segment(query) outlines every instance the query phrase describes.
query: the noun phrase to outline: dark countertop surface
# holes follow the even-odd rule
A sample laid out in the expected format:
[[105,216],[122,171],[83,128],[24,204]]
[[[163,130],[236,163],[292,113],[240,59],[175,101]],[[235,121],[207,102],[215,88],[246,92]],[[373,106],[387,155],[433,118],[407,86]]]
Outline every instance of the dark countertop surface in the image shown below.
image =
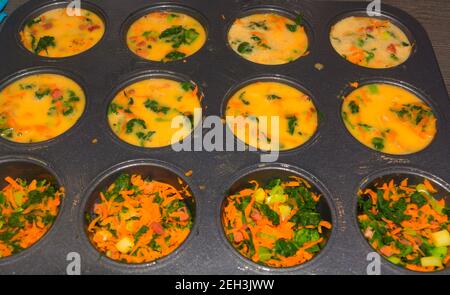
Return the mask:
[[[404,10],[420,21],[427,31],[432,42],[445,82],[448,92],[450,89],[450,7],[450,0],[381,0],[381,3],[391,5]],[[28,1],[33,1],[31,0],[10,0],[6,11],[9,13],[19,6]],[[333,0],[336,1],[348,1],[346,0]]]

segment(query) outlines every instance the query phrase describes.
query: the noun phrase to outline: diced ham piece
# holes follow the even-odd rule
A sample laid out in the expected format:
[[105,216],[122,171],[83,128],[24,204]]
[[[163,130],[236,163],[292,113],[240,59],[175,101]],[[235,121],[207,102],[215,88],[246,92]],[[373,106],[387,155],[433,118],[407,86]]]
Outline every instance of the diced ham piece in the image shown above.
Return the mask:
[[63,94],[61,90],[56,88],[57,89],[54,89],[51,93],[51,97],[55,99],[57,99],[61,97],[62,95]]
[[250,216],[253,219],[251,220],[258,221],[262,219],[262,217],[261,215],[257,210],[253,209]]
[[373,32],[374,28],[373,26],[369,26],[367,27],[366,28],[366,32],[370,33]]
[[151,225],[152,230],[157,234],[162,235],[164,233],[164,229],[161,224],[157,222],[153,222]]
[[97,29],[100,29],[100,25],[92,25],[88,27],[88,31],[91,32]]
[[137,46],[140,47],[144,47],[146,44],[146,42],[144,41],[142,41],[138,43]]
[[189,216],[186,211],[186,207],[182,208],[178,210],[179,214],[179,218],[181,222],[183,222],[189,220]]
[[52,28],[53,26],[53,24],[51,23],[46,23],[42,25],[43,29],[48,30]]
[[372,228],[368,227],[364,233],[364,236],[369,239],[371,239],[373,237],[374,231],[373,232]]
[[394,54],[398,53],[397,52],[396,48],[394,44],[390,44],[387,48],[387,51],[392,53]]

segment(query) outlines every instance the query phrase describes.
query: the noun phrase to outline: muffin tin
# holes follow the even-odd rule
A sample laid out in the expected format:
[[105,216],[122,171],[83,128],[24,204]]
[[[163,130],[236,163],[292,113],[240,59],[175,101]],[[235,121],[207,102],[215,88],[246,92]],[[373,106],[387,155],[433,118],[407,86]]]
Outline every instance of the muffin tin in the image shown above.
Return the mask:
[[[356,221],[356,193],[361,185],[379,175],[405,173],[429,177],[449,192],[450,171],[448,160],[450,153],[450,101],[429,39],[424,29],[416,20],[399,9],[384,5],[382,14],[402,24],[414,44],[413,53],[405,63],[392,69],[367,69],[347,62],[336,53],[329,42],[329,30],[336,21],[346,16],[365,11],[367,2],[277,1],[207,1],[203,0],[152,2],[141,0],[118,1],[114,0],[82,1],[83,6],[96,12],[104,18],[106,29],[103,39],[90,50],[73,57],[55,59],[35,56],[21,46],[18,36],[22,24],[41,10],[67,5],[68,2],[36,0],[19,7],[7,20],[0,33],[2,66],[0,70],[0,89],[15,78],[33,72],[51,72],[62,73],[78,82],[85,92],[87,100],[86,110],[78,124],[66,133],[50,141],[36,144],[15,144],[0,138],[1,167],[14,176],[32,177],[38,173],[54,179],[67,189],[56,223],[40,242],[17,255],[0,259],[0,274],[64,274],[69,263],[66,256],[72,252],[80,253],[82,274],[366,274],[369,263],[366,256],[373,251],[361,234]],[[203,95],[204,116],[215,115],[220,116],[229,93],[238,86],[259,77],[293,81],[311,95],[322,117],[317,133],[307,145],[291,151],[281,152],[277,163],[260,163],[261,152],[174,152],[171,148],[144,149],[121,142],[110,131],[106,118],[108,105],[116,89],[137,77],[155,74],[187,77],[198,85]],[[323,251],[311,261],[298,267],[286,269],[273,269],[254,264],[239,256],[226,241],[221,227],[220,210],[227,191],[244,176],[256,171],[261,177],[274,170],[302,175],[316,185],[327,201],[333,226],[329,242]],[[155,263],[132,265],[114,262],[98,253],[86,238],[84,218],[92,193],[106,185],[104,181],[123,169],[130,172],[149,171],[162,178],[175,173],[189,185],[195,198],[195,222],[190,237],[175,253]],[[369,81],[389,81],[415,89],[431,104],[438,118],[438,133],[430,146],[421,152],[406,156],[391,156],[368,149],[354,140],[343,125],[340,114],[342,95],[348,94],[348,83]],[[255,64],[240,57],[227,45],[227,30],[235,18],[251,11],[278,10],[302,13],[310,40],[309,54],[289,64],[273,66]],[[160,63],[143,60],[133,54],[125,45],[126,26],[144,10],[156,8],[183,11],[199,18],[208,32],[207,42],[201,50],[183,61]],[[415,273],[396,266],[381,257],[381,273],[386,274],[408,274]],[[183,174],[190,170],[194,172],[189,178]],[[438,273],[450,274],[449,268]]]

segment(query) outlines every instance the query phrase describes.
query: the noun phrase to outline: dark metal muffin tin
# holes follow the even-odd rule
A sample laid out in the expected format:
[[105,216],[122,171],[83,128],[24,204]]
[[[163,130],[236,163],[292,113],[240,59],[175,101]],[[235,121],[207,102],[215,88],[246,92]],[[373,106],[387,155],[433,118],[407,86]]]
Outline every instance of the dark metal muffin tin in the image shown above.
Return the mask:
[[[28,2],[16,10],[7,20],[0,33],[0,88],[19,76],[36,71],[56,71],[74,79],[84,88],[88,105],[78,124],[65,134],[48,142],[26,145],[0,140],[0,167],[14,176],[30,177],[52,174],[55,180],[66,188],[66,196],[55,224],[40,242],[19,254],[0,260],[0,274],[64,274],[68,265],[67,254],[75,251],[81,255],[81,270],[83,274],[356,274],[365,274],[368,266],[367,255],[373,251],[361,234],[356,222],[356,193],[361,185],[377,176],[378,171],[397,173],[407,171],[421,174],[425,171],[448,191],[450,144],[449,115],[450,103],[430,41],[422,26],[413,18],[397,8],[382,5],[383,14],[401,23],[414,43],[414,52],[405,63],[395,68],[379,70],[360,67],[347,62],[334,51],[329,41],[330,27],[342,17],[364,11],[368,2],[271,1],[213,1],[201,0],[157,2],[142,0],[112,0],[82,1],[83,5],[104,17],[106,29],[103,39],[91,49],[77,56],[59,59],[53,59],[35,56],[21,46],[18,36],[21,25],[38,11],[68,3],[38,0]],[[204,94],[204,115],[220,115],[228,93],[238,85],[258,76],[283,78],[287,77],[310,93],[323,117],[316,136],[304,147],[280,154],[277,164],[261,164],[259,152],[175,152],[170,149],[143,149],[119,142],[110,130],[105,119],[108,105],[117,87],[141,74],[145,75],[154,72],[182,75],[197,83]],[[325,196],[334,226],[327,246],[315,259],[301,266],[284,270],[264,268],[238,256],[224,238],[220,220],[220,209],[227,190],[243,176],[261,170],[271,173],[275,170],[303,175],[317,186]],[[86,237],[84,219],[85,205],[93,202],[89,195],[106,185],[104,181],[122,169],[129,171],[148,171],[154,165],[156,177],[176,173],[189,184],[195,197],[196,210],[195,225],[189,238],[173,255],[151,264],[129,265],[114,262],[96,252]],[[349,81],[389,81],[413,86],[433,107],[439,118],[437,137],[429,147],[418,153],[406,156],[391,156],[371,150],[357,142],[347,131],[340,118],[341,96],[346,93]],[[310,54],[286,65],[272,66],[259,65],[242,59],[227,44],[226,36],[229,26],[236,17],[261,8],[301,13],[304,17],[310,39]],[[125,43],[126,24],[144,9],[170,8],[174,5],[180,10],[195,14],[205,26],[209,37],[203,48],[184,62],[160,63],[143,60],[130,52]],[[382,274],[414,274],[381,258]],[[190,169],[194,171],[192,177],[185,177],[184,173]],[[317,63],[325,65],[322,70],[315,69]],[[450,274],[448,269],[439,273]]]

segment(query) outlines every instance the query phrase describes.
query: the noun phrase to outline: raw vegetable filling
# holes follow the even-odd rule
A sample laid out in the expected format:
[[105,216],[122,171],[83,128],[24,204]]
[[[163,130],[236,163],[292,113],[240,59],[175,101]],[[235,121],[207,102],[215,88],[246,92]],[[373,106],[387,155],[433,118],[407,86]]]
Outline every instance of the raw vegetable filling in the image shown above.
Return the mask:
[[0,258],[10,256],[30,247],[42,238],[49,230],[53,224],[57,216],[61,200],[64,195],[64,189],[56,187],[45,180],[33,180],[30,182],[20,178],[14,179],[6,176],[5,181],[9,184],[1,190],[0,195]]
[[228,33],[228,41],[233,50],[244,58],[250,61],[261,64],[270,65],[276,65],[285,64],[294,61],[307,54],[308,46],[308,38],[304,26],[302,17],[299,15],[293,20],[278,14],[270,13],[262,13],[243,17],[235,20]]
[[93,212],[86,215],[88,224],[87,231],[90,239],[97,249],[111,259],[128,263],[144,263],[153,261],[168,255],[177,249],[187,238],[192,228],[193,218],[185,199],[192,197],[186,186],[179,190],[169,184],[153,180],[143,179],[141,175],[135,175],[121,174],[109,187],[105,192],[100,193],[99,201],[94,205]]
[[[314,105],[310,97],[293,87],[286,84],[275,82],[256,82],[242,88],[237,91],[229,100],[226,107],[226,114],[228,124],[235,136],[247,144],[262,150],[287,150],[295,148],[305,143],[314,135],[318,125],[318,114]],[[278,123],[278,127],[274,124]]]
[[409,184],[407,178],[397,185],[394,180],[378,185],[373,189],[366,189],[359,192],[358,203],[358,219],[360,227],[365,237],[371,245],[375,249],[391,262],[398,265],[414,271],[429,272],[440,270],[450,266],[450,225],[449,221],[450,207],[446,206],[444,199],[437,200],[435,197],[436,191],[431,182],[425,179],[423,183],[416,185]]
[[410,56],[412,49],[412,45],[404,32],[390,21],[377,18],[365,17],[357,17],[351,16],[340,21],[332,27],[330,34],[330,41],[335,50],[344,58],[350,62],[364,67],[373,68],[389,68],[397,66],[405,62]]
[[[112,101],[109,106],[108,111],[108,118],[109,124],[113,132],[121,139],[130,144],[142,147],[152,148],[168,146],[189,136],[200,120],[199,116],[194,116],[196,110],[201,111],[201,107],[198,95],[198,88],[190,82],[180,82],[172,80],[155,78],[140,81],[133,84],[120,91]],[[173,127],[172,123],[179,119],[180,127]]]
[[127,34],[127,44],[131,51],[137,55],[147,60],[168,62],[183,59],[194,54],[203,46],[206,41],[206,32],[202,25],[194,18],[186,14],[174,12],[152,12],[140,18],[131,25]]
[[245,188],[234,194],[229,195],[225,200],[222,213],[222,222],[226,237],[235,249],[241,254],[254,262],[273,267],[290,267],[298,265],[310,260],[322,250],[328,238],[328,233],[332,226],[330,222],[323,220],[317,208],[320,196],[313,192],[308,182],[293,175],[287,182],[280,179],[274,179],[267,183],[260,184],[256,181],[249,181],[251,188]]
[[0,91],[0,136],[10,141],[21,143],[32,143],[46,141],[61,135],[75,125],[83,113],[85,108],[85,96],[83,91],[79,85],[72,80],[64,76],[55,74],[35,74],[20,79],[8,85]]
[[103,36],[105,31],[105,27],[101,18],[93,12],[83,9],[80,16],[75,15],[71,16],[67,14],[66,8],[56,8],[48,11],[28,21],[20,33],[21,40],[26,49],[38,55],[48,57],[59,58],[73,56],[83,52],[89,49],[98,43]]
[[363,144],[375,150],[390,154],[402,155],[415,153],[424,149],[431,143],[435,136],[437,131],[436,122],[437,120],[431,108],[415,94],[401,87],[388,84],[380,84],[371,84],[362,86],[356,89],[345,98],[342,107],[342,118],[349,132],[359,141]]

